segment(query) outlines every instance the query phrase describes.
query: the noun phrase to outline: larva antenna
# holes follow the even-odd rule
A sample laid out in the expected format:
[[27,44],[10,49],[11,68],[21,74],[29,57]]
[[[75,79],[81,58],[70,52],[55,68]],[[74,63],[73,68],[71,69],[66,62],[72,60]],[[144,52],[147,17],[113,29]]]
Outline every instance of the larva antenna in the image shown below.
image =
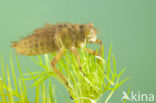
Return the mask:
[[103,35],[105,34],[99,31],[98,34],[99,35]]
[[101,31],[104,31],[104,28],[96,28],[97,30],[98,35],[103,35],[105,34]]
[[103,32],[104,28],[98,28],[98,30],[102,30]]

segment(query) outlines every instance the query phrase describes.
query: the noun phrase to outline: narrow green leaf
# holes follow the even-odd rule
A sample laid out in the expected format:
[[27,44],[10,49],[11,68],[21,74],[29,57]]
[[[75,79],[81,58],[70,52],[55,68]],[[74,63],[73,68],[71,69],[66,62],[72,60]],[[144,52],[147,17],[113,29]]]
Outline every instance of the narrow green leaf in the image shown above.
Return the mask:
[[48,68],[49,71],[52,71],[51,66],[49,60],[50,62],[49,57],[49,55],[47,54],[44,55],[45,59],[45,63]]
[[116,90],[118,88],[130,78],[128,77],[126,78],[119,83],[115,88]]
[[114,82],[111,80],[110,79],[107,75],[105,77],[111,85],[114,85]]
[[51,103],[54,103],[53,92],[52,90],[51,79],[49,81],[49,89],[50,99]]
[[45,85],[46,84],[42,83],[42,103],[46,103],[46,96],[45,89]]
[[107,71],[107,75],[109,79],[110,77],[109,73],[111,72],[111,74],[112,74],[110,66],[111,64],[110,65],[111,58],[112,46],[113,45],[111,45],[108,56],[108,60],[107,67],[108,65]]
[[118,75],[119,78],[125,71],[127,69],[125,68],[123,69],[122,69],[120,73]]
[[3,84],[7,83],[6,82],[5,79],[6,81],[5,75],[5,71],[3,58],[0,54],[1,62],[2,72]]
[[25,96],[23,92],[21,81],[19,79],[19,84],[21,95],[20,99],[21,97],[21,102],[24,103],[25,103],[25,98],[24,100]]
[[0,76],[0,91],[2,99],[2,103],[6,103],[5,93],[3,91],[3,86],[2,81]]
[[9,97],[9,101],[12,103],[14,103],[14,101],[13,97],[11,84],[9,71],[8,66],[7,64],[7,70],[8,82],[8,89]]
[[[43,71],[41,71],[31,72],[30,70],[26,70],[28,71],[28,73],[24,73],[24,76],[30,76],[30,71],[31,73],[31,75],[37,75],[43,73]],[[25,68],[27,69],[29,68]]]
[[[19,98],[20,98],[20,95],[17,91],[11,90],[13,95]],[[8,91],[7,95],[8,93],[9,95],[9,88],[6,84],[3,84],[3,88],[7,91]]]
[[104,103],[108,103],[108,102],[113,94],[115,92],[113,91],[112,90],[106,99]]
[[[20,78],[23,79],[23,75],[20,65],[17,55],[16,54],[16,58],[18,69],[20,74]],[[22,79],[22,83],[24,91],[25,97],[27,97],[27,90],[25,84],[25,83]]]
[[35,103],[39,103],[39,85],[37,85],[36,88],[36,92]]
[[13,63],[12,58],[11,52],[10,54],[10,61],[12,72],[14,82],[15,90],[16,92],[18,88],[17,85],[16,76]]
[[[129,96],[130,91],[130,87],[129,87],[127,92],[127,96]],[[126,103],[127,99],[124,99],[123,103]]]
[[38,75],[27,78],[23,78],[22,80],[30,80],[38,78],[43,76],[47,74],[50,74],[52,72],[46,72],[48,71],[44,72]]
[[35,82],[32,86],[33,87],[37,85],[38,85],[44,81],[49,77],[52,75],[50,74],[46,74],[48,75],[43,76],[36,81]]
[[39,55],[38,57],[39,61],[35,59],[35,58],[31,56],[32,61],[38,65],[46,70],[48,70],[47,66],[43,64],[42,59]]
[[114,55],[113,56],[113,63],[114,73],[116,76],[116,61]]

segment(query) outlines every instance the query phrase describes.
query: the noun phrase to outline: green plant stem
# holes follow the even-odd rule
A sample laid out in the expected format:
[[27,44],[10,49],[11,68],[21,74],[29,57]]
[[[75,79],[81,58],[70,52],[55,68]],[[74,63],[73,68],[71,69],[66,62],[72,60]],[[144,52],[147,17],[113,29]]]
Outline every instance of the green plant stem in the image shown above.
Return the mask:
[[113,94],[114,92],[115,91],[111,91],[111,92],[108,96],[105,102],[103,103],[107,103]]

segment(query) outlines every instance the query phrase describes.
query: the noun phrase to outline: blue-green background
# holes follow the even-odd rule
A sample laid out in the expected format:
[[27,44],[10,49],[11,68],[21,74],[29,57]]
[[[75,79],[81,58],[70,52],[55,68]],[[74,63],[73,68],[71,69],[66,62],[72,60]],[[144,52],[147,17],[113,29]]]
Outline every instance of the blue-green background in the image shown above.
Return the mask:
[[[103,35],[99,35],[103,42],[105,47],[105,51],[107,54],[109,49],[111,42],[113,46],[113,54],[115,55],[117,62],[117,69],[119,72],[122,68],[127,67],[126,73],[122,77],[131,76],[130,80],[119,89],[116,92],[111,99],[109,103],[121,103],[120,99],[122,95],[122,91],[128,89],[129,85],[131,89],[136,92],[148,93],[152,93],[156,95],[156,75],[155,77],[156,69],[156,7],[156,0],[11,0],[0,0],[0,52],[3,56],[6,64],[9,63],[9,55],[10,51],[15,52],[10,48],[11,44],[11,41],[15,41],[22,37],[32,33],[33,29],[43,26],[43,24],[49,22],[54,24],[61,22],[80,23],[84,23],[93,22],[96,27],[99,28]],[[19,58],[23,67],[29,65],[29,63],[31,68],[33,64],[29,62],[30,58],[25,56],[22,56]],[[64,101],[64,97],[57,93],[58,98],[60,103]],[[56,85],[67,94],[65,90],[61,84],[57,83],[53,85]],[[32,95],[36,93],[30,93],[33,91],[29,91],[29,97],[31,101],[34,99]],[[32,72],[33,71],[37,71],[37,68],[32,68]],[[22,68],[23,72],[27,71],[23,68]],[[18,73],[18,69],[16,72]]]

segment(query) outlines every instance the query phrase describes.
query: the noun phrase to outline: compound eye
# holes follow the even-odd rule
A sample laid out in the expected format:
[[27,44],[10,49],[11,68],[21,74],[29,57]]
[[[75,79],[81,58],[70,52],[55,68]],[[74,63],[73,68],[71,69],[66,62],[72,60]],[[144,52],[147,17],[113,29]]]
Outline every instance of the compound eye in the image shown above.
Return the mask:
[[81,29],[85,26],[82,25],[80,25],[79,28]]
[[65,26],[61,24],[60,23],[59,28],[63,28]]
[[91,30],[90,33],[90,35],[94,35],[94,30]]

